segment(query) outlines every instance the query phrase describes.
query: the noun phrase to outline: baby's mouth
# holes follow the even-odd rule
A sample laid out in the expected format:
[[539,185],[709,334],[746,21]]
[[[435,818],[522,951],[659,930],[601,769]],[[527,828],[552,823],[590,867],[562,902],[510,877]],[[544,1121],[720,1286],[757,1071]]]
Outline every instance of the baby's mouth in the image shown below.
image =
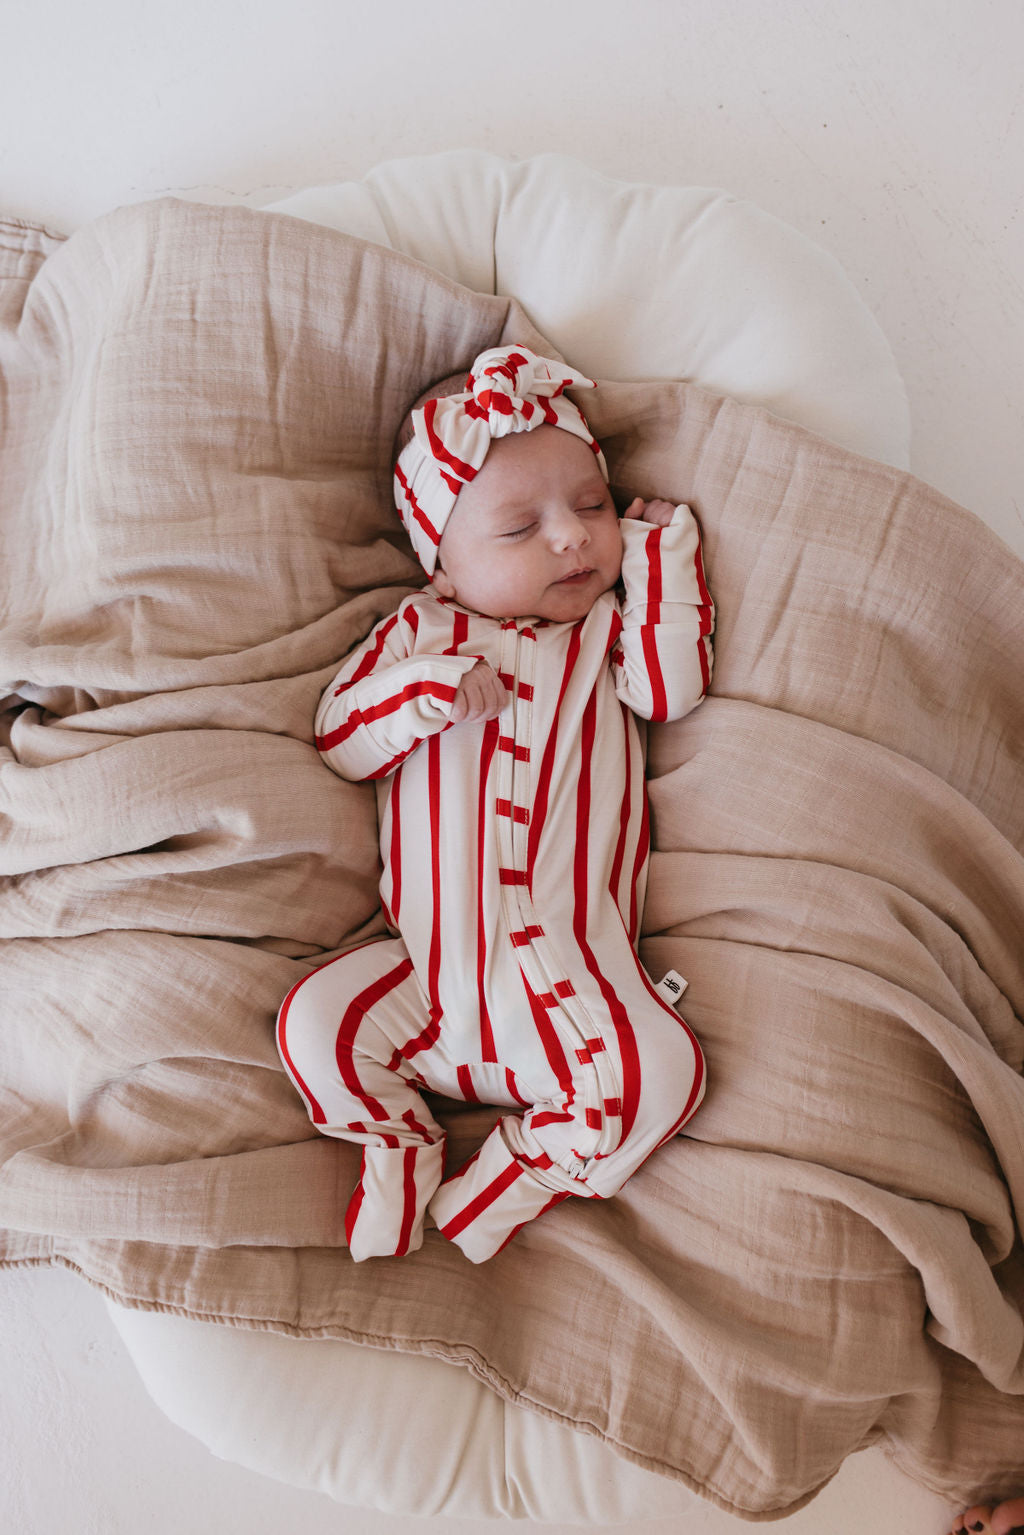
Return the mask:
[[593,574],[592,568],[583,568],[571,572],[559,580],[556,584],[581,584]]

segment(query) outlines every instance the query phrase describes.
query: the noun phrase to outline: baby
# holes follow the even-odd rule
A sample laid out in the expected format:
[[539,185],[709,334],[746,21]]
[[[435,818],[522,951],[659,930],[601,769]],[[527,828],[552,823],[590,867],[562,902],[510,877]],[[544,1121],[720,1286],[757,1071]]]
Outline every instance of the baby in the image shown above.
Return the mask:
[[[412,411],[413,433],[394,470],[397,506],[431,584],[405,600],[347,660],[317,709],[317,745],[327,764],[347,780],[377,780],[383,872],[380,897],[392,938],[371,941],[312,971],[286,997],[277,1023],[280,1054],[318,1129],[363,1146],[361,1177],[348,1206],[345,1230],[353,1259],[408,1253],[422,1244],[425,1215],[475,1263],[492,1257],[528,1222],[570,1195],[607,1199],[695,1113],[706,1087],[701,1049],[672,1006],[684,984],[672,973],[656,988],[636,957],[649,843],[642,743],[637,720],[678,719],[700,702],[710,682],[713,606],[704,580],[698,528],[687,507],[637,499],[618,517],[603,456],[581,412],[563,390],[594,385],[568,366],[514,346],[481,353],[461,390]],[[444,1182],[444,1136],[420,1090],[510,1108],[469,1163]]]

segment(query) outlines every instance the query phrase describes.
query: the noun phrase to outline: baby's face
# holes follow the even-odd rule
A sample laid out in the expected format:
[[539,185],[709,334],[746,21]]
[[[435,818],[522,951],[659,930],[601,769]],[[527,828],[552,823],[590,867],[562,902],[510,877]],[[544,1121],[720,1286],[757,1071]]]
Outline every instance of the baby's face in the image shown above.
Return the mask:
[[600,595],[615,586],[621,572],[622,542],[618,514],[591,447],[561,428],[547,426],[495,440],[479,473],[461,491],[442,535],[433,583],[439,594],[494,619],[532,616],[556,622],[575,622],[586,615]]

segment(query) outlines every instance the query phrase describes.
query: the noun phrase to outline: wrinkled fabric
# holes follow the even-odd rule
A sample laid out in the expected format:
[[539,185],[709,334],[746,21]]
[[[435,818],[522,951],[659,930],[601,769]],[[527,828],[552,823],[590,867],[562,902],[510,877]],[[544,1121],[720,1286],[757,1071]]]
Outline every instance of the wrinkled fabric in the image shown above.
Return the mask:
[[[99,220],[62,244],[12,224],[0,240],[2,825],[0,907],[0,1254],[5,1263],[62,1262],[131,1305],[435,1355],[472,1371],[518,1405],[559,1417],[747,1517],[777,1516],[807,1500],[853,1449],[881,1438],[907,1472],[960,1505],[1016,1488],[1024,1439],[1021,1212],[1024,1196],[1024,774],[1024,583],[1021,564],[980,522],[913,478],[853,455],[768,415],[684,385],[600,382],[588,414],[617,488],[693,506],[717,609],[715,683],[692,717],[649,729],[651,861],[640,953],[648,973],[686,976],[685,1013],[707,1056],[709,1088],[698,1116],[609,1202],[566,1200],[481,1270],[435,1233],[401,1263],[354,1265],[344,1247],[343,1214],[358,1173],[359,1149],[319,1137],[279,1063],[272,1032],[279,1001],[309,969],[383,932],[373,789],[326,773],[311,738],[315,705],[345,655],[423,579],[391,506],[391,442],[411,398],[504,341],[552,352],[510,300],[469,294],[417,263],[327,230],[252,211],[155,202]],[[435,1099],[453,1170],[481,1143],[496,1111]]]

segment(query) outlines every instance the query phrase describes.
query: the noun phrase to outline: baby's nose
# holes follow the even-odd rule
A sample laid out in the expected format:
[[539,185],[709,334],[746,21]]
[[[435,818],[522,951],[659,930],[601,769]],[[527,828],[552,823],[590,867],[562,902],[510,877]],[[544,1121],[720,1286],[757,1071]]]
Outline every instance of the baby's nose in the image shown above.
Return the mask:
[[589,542],[589,534],[585,524],[576,514],[567,512],[558,517],[553,530],[553,540],[555,547],[562,550],[582,547]]

